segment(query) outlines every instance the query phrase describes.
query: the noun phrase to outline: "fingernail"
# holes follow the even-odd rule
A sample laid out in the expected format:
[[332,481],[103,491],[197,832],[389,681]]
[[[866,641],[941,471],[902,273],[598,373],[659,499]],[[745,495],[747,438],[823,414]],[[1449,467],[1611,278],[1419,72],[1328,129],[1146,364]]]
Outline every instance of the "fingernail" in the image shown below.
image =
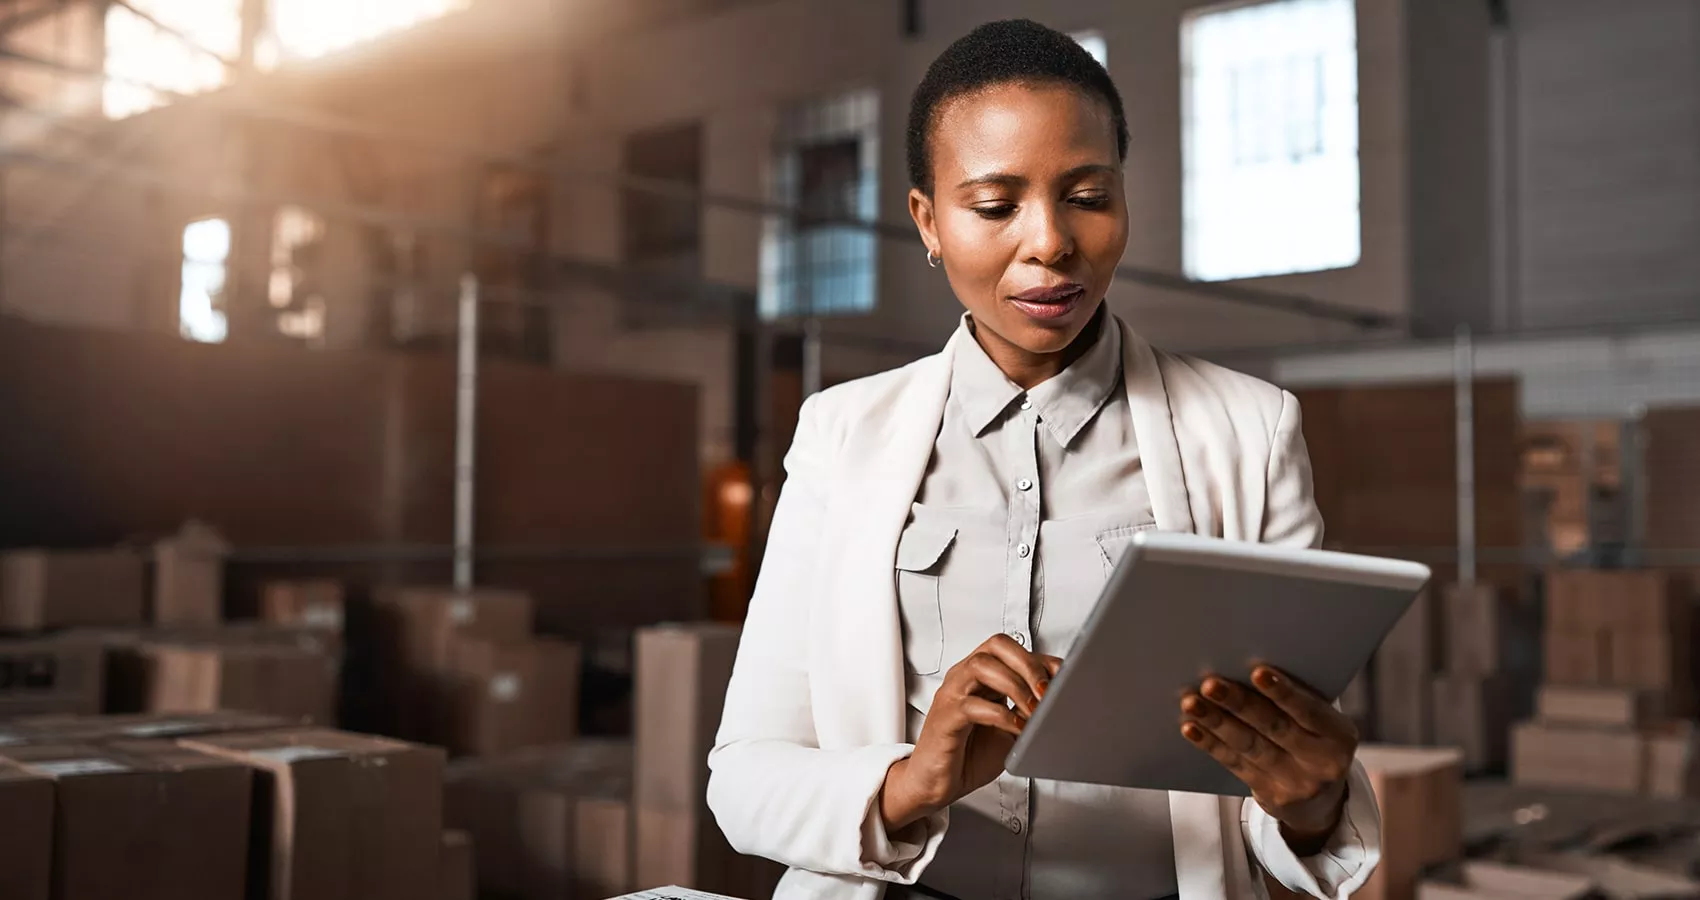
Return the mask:
[[1184,737],[1191,741],[1195,741],[1199,740],[1201,733],[1198,727],[1190,723],[1182,725],[1181,730]]
[[1272,687],[1279,683],[1278,677],[1272,670],[1266,669],[1261,669],[1257,674],[1258,682],[1265,687]]
[[1204,694],[1214,700],[1225,700],[1227,697],[1227,688],[1220,682],[1212,680],[1206,683],[1204,690]]
[[1202,702],[1195,696],[1189,695],[1183,699],[1182,706],[1183,710],[1189,714],[1196,715],[1200,714],[1202,710]]
[[1040,681],[1035,687],[1034,693],[1038,699],[1042,700],[1048,687],[1048,681]]

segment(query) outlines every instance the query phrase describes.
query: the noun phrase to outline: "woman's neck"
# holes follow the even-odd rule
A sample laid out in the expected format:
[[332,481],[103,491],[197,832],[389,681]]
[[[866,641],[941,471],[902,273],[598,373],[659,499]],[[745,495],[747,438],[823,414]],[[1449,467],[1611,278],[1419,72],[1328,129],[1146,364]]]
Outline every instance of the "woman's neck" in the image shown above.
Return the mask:
[[1104,305],[1097,312],[1080,334],[1063,349],[1052,353],[1034,353],[1018,346],[987,329],[978,328],[970,318],[970,333],[988,356],[1010,381],[1025,391],[1030,390],[1060,373],[1090,350],[1102,334],[1108,314]]

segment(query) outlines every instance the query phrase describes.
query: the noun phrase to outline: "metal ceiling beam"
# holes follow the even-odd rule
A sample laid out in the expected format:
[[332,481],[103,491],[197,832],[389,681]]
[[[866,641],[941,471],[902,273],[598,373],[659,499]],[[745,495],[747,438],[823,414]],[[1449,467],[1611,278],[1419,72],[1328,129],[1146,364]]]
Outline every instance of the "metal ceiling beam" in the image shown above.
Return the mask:
[[16,30],[64,9],[69,4],[45,0],[40,4],[30,8],[13,12],[4,18],[0,18],[0,39],[4,38]]
[[161,32],[175,39],[191,49],[215,59],[228,68],[237,68],[238,62],[212,50],[182,31],[161,21],[152,15],[140,9],[127,0],[106,0],[113,6],[120,8],[142,20]]
[[[795,220],[803,216],[800,209],[759,199],[716,193],[678,182],[614,172],[575,169],[434,138],[406,134],[311,110],[257,107],[216,92],[195,96],[157,87],[140,80],[115,76],[97,69],[48,60],[0,47],[0,58],[51,69],[69,76],[140,86],[172,99],[190,101],[223,113],[305,130],[414,147],[485,164],[551,177],[590,182],[602,186],[613,185],[709,207]],[[1126,282],[1216,299],[1316,320],[1340,322],[1365,331],[1406,329],[1408,319],[1301,295],[1235,284],[1195,281],[1179,273],[1123,264],[1115,275]],[[810,216],[812,222],[862,230],[883,237],[912,242],[916,237],[912,225],[858,219]]]

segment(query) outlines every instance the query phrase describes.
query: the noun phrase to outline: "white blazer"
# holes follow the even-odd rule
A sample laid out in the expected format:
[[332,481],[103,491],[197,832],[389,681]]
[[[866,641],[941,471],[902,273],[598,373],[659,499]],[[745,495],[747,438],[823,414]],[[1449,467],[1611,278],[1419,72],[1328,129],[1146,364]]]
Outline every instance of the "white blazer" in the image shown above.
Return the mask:
[[[747,618],[710,768],[708,803],[734,849],[790,866],[775,896],[781,900],[881,900],[885,882],[912,883],[920,878],[948,831],[948,809],[928,819],[928,842],[919,859],[894,872],[866,860],[864,848],[885,836],[864,833],[888,767],[914,749],[905,740],[904,664],[894,570],[897,543],[930,459],[945,407],[958,332],[941,353],[897,369],[835,387],[805,401],[786,465],[788,477],[776,510],[763,566]],[[1156,351],[1123,324],[1128,404],[1158,528],[1241,540],[1316,546],[1323,535],[1295,398],[1256,379],[1203,362]],[[1264,897],[1260,868],[1294,891],[1322,898],[1345,897],[1367,879],[1380,854],[1380,815],[1362,768],[1354,764],[1345,819],[1326,852],[1302,861],[1287,848],[1275,820],[1251,800],[1179,793],[1169,795],[1181,900],[1219,900]]]

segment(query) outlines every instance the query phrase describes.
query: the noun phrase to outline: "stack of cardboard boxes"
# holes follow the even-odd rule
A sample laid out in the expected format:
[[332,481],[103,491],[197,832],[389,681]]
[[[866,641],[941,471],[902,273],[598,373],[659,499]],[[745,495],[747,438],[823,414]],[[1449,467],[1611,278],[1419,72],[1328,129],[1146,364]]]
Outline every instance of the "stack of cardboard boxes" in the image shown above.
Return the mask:
[[444,588],[408,588],[381,592],[377,598],[384,666],[381,691],[388,701],[392,733],[445,746],[453,754],[487,754],[566,741],[577,735],[581,656],[577,645],[532,635],[533,601],[527,593],[490,589],[459,592]]
[[1500,770],[1506,764],[1509,729],[1515,715],[1526,710],[1532,680],[1527,669],[1509,654],[1517,619],[1506,595],[1492,585],[1478,583],[1471,585],[1449,585],[1440,592],[1446,636],[1441,674],[1434,679],[1431,698],[1434,744],[1461,748],[1466,772]]
[[470,848],[464,835],[445,839],[441,828],[442,752],[432,748],[320,729],[278,728],[277,719],[226,713],[179,718],[43,716],[8,725],[0,755],[0,890],[8,900],[103,900],[117,896],[145,900],[349,898],[470,900]]
[[450,825],[471,832],[484,891],[529,900],[599,900],[636,887],[677,885],[744,898],[770,896],[783,872],[777,864],[738,855],[719,831],[706,805],[707,757],[717,730],[740,634],[736,627],[704,624],[656,627],[639,631],[635,643],[636,687],[634,741],[582,740],[573,744],[455,762],[448,775],[447,815]]
[[1695,733],[1690,719],[1694,712],[1695,692],[1690,653],[1694,618],[1687,580],[1671,573],[1652,571],[1573,571],[1553,571],[1547,581],[1546,679],[1539,692],[1536,718],[1518,725],[1513,734],[1513,775],[1518,784],[1676,797],[1694,796]]
[[1358,758],[1370,779],[1381,813],[1382,858],[1374,875],[1354,896],[1366,900],[1412,900],[1426,871],[1435,866],[1460,858],[1463,853],[1463,819],[1462,786],[1464,771],[1464,752],[1454,748],[1422,748],[1367,744],[1359,749]]

